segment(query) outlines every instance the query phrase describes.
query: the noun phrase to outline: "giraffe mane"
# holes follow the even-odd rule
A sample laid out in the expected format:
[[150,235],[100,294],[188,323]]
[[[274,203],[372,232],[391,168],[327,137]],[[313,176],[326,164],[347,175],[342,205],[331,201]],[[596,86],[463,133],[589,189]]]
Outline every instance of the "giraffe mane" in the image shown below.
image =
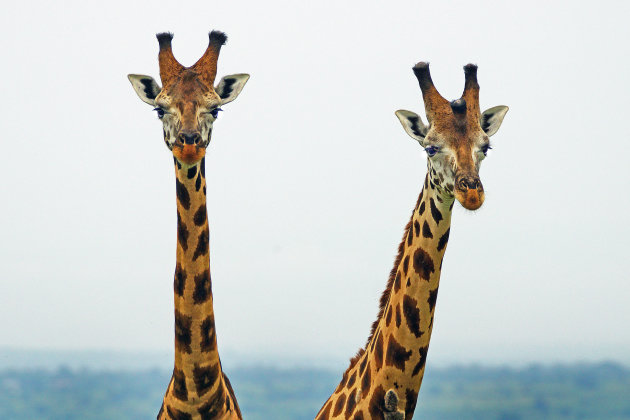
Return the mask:
[[376,319],[372,324],[370,333],[364,347],[359,349],[354,357],[350,358],[350,365],[343,375],[344,379],[352,368],[353,368],[363,355],[366,349],[374,336],[378,324],[383,315],[389,301],[393,285],[398,269],[403,257],[405,248],[405,242],[411,228],[414,214],[418,207],[422,198],[423,192],[421,192],[419,196],[409,221],[404,230],[404,234],[401,242],[398,248],[398,253],[395,259],[394,264],[389,276],[386,287],[381,296],[379,306],[379,311]]

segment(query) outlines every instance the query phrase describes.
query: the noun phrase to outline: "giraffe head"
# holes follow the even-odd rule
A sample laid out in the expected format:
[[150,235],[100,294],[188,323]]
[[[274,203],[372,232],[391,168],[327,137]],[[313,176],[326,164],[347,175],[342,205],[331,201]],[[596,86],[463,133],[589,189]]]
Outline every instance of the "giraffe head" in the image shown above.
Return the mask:
[[476,211],[484,202],[484,191],[479,176],[479,167],[491,147],[489,137],[497,132],[508,110],[508,106],[496,106],[481,113],[479,105],[479,86],[477,82],[477,66],[469,64],[464,67],[465,77],[465,87],[461,98],[450,102],[442,97],[432,82],[428,63],[420,62],[412,68],[418,80],[423,96],[428,124],[426,126],[415,112],[400,110],[395,112],[406,132],[424,148],[428,157],[428,172],[431,182],[441,194],[455,198],[467,209]]
[[210,142],[213,124],[221,110],[221,106],[234,100],[239,94],[249,78],[248,74],[236,74],[223,77],[215,88],[214,83],[217,70],[217,61],[221,47],[228,38],[223,32],[213,31],[209,35],[209,44],[203,56],[192,67],[184,67],[175,58],[172,51],[171,42],[173,35],[169,33],[158,34],[160,75],[162,87],[150,76],[131,74],[127,76],[141,100],[153,106],[163,124],[164,140],[176,159],[184,165],[194,165],[205,156],[205,150]]

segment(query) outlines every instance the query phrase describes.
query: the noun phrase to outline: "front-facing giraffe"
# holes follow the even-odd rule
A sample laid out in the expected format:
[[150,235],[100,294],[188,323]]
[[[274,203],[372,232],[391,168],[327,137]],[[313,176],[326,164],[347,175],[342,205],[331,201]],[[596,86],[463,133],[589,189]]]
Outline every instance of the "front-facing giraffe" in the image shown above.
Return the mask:
[[187,68],[176,62],[171,49],[172,35],[167,33],[158,34],[160,75],[163,85],[161,89],[151,76],[129,75],[129,80],[142,100],[154,107],[163,123],[164,137],[167,147],[173,152],[176,178],[177,216],[177,233],[176,266],[174,279],[175,327],[175,359],[173,373],[157,419],[189,420],[198,419],[242,419],[240,410],[229,380],[222,370],[216,339],[209,261],[209,231],[206,206],[205,157],[206,148],[210,142],[213,124],[221,110],[220,106],[232,101],[238,96],[249,76],[244,74],[226,76],[214,87],[219,52],[227,38],[222,32],[212,31],[209,35],[209,45],[205,53],[193,66]]
[[432,328],[442,262],[450,231],[451,212],[456,198],[466,209],[477,210],[484,202],[484,192],[478,173],[480,164],[490,147],[489,137],[497,131],[508,109],[506,106],[498,106],[481,113],[479,106],[479,86],[477,82],[477,67],[470,64],[465,67],[465,88],[461,98],[450,103],[439,94],[432,82],[428,64],[420,62],[413,69],[421,88],[429,125],[425,126],[418,114],[400,109],[396,114],[408,134],[420,143],[428,155],[428,172],[424,180],[423,187],[403,237],[396,260],[380,302],[380,312],[366,344],[351,361],[334,393],[324,404],[317,416],[317,420],[332,419],[357,420],[378,419],[399,420],[412,418],[422,380]]

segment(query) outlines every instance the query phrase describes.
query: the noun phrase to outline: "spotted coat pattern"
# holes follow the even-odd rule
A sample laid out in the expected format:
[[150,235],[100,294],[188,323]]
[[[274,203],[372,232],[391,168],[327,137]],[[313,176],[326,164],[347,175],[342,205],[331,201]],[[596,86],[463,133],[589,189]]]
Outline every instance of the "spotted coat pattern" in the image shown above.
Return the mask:
[[[365,419],[412,418],[424,370],[433,321],[442,259],[445,251],[450,225],[452,206],[454,199],[452,195],[442,195],[431,181],[430,170],[425,184],[404,234],[390,279],[382,298],[381,311],[366,345],[352,360],[339,385],[320,411],[316,419]],[[396,408],[386,409],[385,395],[389,390],[398,398]],[[431,206],[433,202],[434,211],[427,211]],[[399,411],[403,417],[394,417]]]
[[157,419],[242,419],[240,409],[229,381],[222,369],[218,351],[214,317],[209,255],[209,229],[207,217],[206,200],[205,158],[199,162],[189,166],[175,160],[177,209],[177,238],[176,265],[174,281],[175,321],[175,364],[172,377],[167,390]]

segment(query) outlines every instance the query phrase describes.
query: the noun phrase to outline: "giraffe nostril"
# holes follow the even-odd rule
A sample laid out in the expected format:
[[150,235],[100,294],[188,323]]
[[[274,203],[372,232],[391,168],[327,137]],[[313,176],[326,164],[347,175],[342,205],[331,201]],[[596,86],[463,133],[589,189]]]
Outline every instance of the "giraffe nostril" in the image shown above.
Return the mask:
[[476,178],[461,178],[457,183],[458,188],[462,190],[466,190],[471,189],[469,190],[479,189],[481,184],[479,180]]
[[178,139],[181,143],[190,145],[197,144],[201,141],[201,136],[197,133],[180,133],[178,137]]

